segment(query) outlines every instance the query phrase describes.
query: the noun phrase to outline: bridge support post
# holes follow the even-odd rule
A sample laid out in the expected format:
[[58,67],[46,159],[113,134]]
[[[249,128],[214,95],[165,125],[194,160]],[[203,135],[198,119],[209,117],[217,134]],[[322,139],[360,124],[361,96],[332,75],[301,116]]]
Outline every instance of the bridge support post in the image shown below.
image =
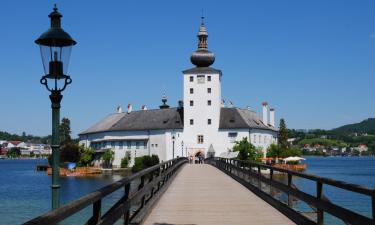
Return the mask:
[[[124,201],[126,202],[129,198],[131,183],[129,183],[125,185],[124,194]],[[124,225],[128,225],[130,221],[130,204],[124,214]]]

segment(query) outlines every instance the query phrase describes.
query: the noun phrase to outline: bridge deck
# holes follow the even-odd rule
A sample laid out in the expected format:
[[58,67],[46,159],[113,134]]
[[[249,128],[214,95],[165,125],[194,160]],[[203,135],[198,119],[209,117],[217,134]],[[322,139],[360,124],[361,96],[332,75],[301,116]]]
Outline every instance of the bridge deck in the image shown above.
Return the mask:
[[285,224],[294,224],[292,221],[237,182],[219,170],[212,166],[208,165],[186,165],[182,169],[145,220],[144,225],[196,225],[201,224],[207,225],[230,224],[234,225],[241,224],[255,224],[260,225]]

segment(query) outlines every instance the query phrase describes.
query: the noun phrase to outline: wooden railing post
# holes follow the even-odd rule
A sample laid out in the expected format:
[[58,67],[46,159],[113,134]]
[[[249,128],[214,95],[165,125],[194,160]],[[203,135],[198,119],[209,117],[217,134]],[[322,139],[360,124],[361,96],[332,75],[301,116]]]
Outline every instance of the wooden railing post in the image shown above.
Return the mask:
[[271,167],[270,172],[270,181],[269,179],[270,183],[269,181],[270,189],[270,195],[273,196],[274,195],[272,186],[273,176],[273,170]]
[[87,223],[87,225],[94,225],[98,224],[101,218],[101,199],[100,199],[95,202],[94,201],[93,208],[93,215]]
[[[141,181],[139,186],[138,187],[138,191],[142,189],[144,186],[145,179],[145,175],[144,174],[141,178]],[[142,196],[141,200],[141,204],[140,208],[143,208],[144,206],[145,200],[145,196]]]
[[[129,198],[131,185],[131,182],[129,182],[129,183],[125,185],[124,194],[124,199],[125,203]],[[124,225],[128,225],[130,221],[129,219],[130,217],[130,205],[129,205],[127,210],[125,211],[124,216]]]
[[[317,181],[316,184],[316,189],[317,199],[321,200],[323,196],[323,183],[319,181]],[[317,224],[319,225],[323,225],[324,223],[324,211],[322,209],[318,208],[317,209]]]
[[261,168],[258,164],[257,168],[258,170],[258,187],[261,191]]
[[372,197],[371,195],[372,201],[372,218],[375,223],[375,190],[372,191]]
[[[291,189],[292,187],[292,175],[289,173],[287,174],[288,178],[288,188]],[[292,197],[288,192],[288,206],[291,207],[292,207]]]

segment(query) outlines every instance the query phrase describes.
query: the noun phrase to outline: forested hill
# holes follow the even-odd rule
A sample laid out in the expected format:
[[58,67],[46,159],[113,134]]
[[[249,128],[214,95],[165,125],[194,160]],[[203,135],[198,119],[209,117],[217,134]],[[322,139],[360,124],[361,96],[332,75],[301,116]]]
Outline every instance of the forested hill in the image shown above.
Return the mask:
[[375,134],[375,118],[370,118],[358,123],[345,125],[334,129],[332,131],[336,133],[362,133]]
[[48,144],[50,141],[50,136],[40,137],[41,136],[27,135],[24,131],[22,135],[13,134],[7,133],[9,132],[0,131],[0,140],[15,141],[21,141],[26,142],[39,143]]

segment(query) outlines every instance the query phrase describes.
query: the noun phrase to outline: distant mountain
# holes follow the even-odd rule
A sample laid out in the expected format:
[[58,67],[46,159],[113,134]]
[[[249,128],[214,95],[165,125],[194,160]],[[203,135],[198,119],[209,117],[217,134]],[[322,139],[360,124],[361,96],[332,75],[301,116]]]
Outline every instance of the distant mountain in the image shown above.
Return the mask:
[[375,134],[375,118],[370,118],[358,123],[345,125],[331,130],[334,132],[353,133],[357,132],[358,133],[364,133]]

